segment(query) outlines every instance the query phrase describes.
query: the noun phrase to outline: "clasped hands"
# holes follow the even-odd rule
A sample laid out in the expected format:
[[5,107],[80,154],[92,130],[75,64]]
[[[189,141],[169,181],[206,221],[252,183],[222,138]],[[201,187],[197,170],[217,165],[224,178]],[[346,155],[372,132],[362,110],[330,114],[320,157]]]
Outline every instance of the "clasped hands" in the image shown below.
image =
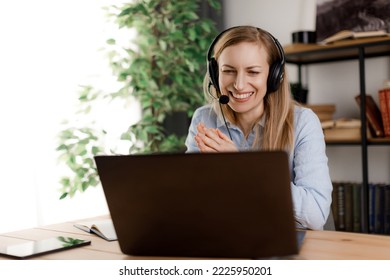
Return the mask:
[[218,129],[212,128],[208,128],[202,123],[197,124],[197,133],[195,136],[195,140],[200,151],[203,152],[237,152],[238,150],[236,146],[232,140]]

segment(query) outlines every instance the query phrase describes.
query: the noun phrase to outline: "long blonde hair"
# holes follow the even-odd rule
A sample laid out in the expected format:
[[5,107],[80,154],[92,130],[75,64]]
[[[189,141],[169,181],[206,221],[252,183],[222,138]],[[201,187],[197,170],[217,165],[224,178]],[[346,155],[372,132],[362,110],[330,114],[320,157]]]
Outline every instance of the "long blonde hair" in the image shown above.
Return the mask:
[[[265,123],[262,138],[257,133],[254,143],[253,149],[270,150],[282,150],[291,151],[294,144],[294,103],[291,97],[290,88],[286,71],[284,69],[284,77],[278,89],[274,92],[266,94],[264,98],[264,111]],[[280,54],[270,34],[262,29],[251,26],[239,26],[228,30],[219,38],[214,47],[214,57],[217,61],[223,50],[228,47],[243,42],[254,42],[264,47],[268,56],[268,64],[270,65],[280,58]],[[220,105],[217,99],[211,97],[209,91],[214,96],[221,97],[221,92],[210,86],[209,74],[207,72],[204,81],[204,93],[208,101],[213,104],[213,108],[218,117],[221,117]],[[236,124],[235,112],[228,106],[221,106],[225,116],[231,123]]]

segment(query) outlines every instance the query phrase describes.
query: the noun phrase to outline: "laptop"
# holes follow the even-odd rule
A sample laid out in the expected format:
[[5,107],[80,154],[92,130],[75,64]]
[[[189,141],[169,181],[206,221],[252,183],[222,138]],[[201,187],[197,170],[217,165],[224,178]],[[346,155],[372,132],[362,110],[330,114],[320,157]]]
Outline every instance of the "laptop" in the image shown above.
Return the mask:
[[290,256],[298,253],[297,237],[295,227],[290,186],[290,175],[287,153],[280,151],[261,152],[164,154],[153,154],[96,156],[95,161],[121,250],[125,254],[143,256],[158,256],[208,258],[264,258]]

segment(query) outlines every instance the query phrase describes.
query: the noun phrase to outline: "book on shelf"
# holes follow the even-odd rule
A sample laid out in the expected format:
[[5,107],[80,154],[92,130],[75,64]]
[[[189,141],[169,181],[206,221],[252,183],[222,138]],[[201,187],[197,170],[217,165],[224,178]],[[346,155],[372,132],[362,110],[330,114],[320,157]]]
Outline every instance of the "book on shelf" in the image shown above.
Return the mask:
[[345,226],[345,231],[352,232],[353,232],[353,204],[352,189],[353,185],[349,183],[345,183],[344,186],[344,206]]
[[104,239],[108,241],[113,241],[117,240],[116,232],[115,231],[114,226],[111,219],[105,219],[103,220],[89,221],[76,223],[74,226],[75,227],[86,232],[95,234]]
[[384,196],[384,234],[390,235],[390,185],[388,185],[385,187]]
[[352,191],[353,211],[352,209],[353,217],[353,232],[361,232],[361,184],[355,183],[354,183],[352,187]]
[[369,184],[369,229],[371,233],[381,234],[385,234],[389,235],[390,233],[390,184],[378,183],[376,184]]
[[368,195],[369,199],[368,206],[368,231],[371,233],[373,233],[375,228],[375,185],[371,183],[369,184],[368,185]]
[[347,39],[355,39],[373,37],[389,36],[389,32],[388,34],[385,30],[364,31],[362,31],[357,32],[350,30],[343,30],[338,32],[333,35],[326,38],[319,43],[322,44],[327,44]]
[[331,210],[333,214],[335,227],[336,230],[339,230],[339,226],[338,205],[338,185],[341,183],[337,182],[332,182],[333,188],[332,193],[332,197]]
[[345,204],[344,193],[345,187],[344,189],[344,184],[339,184],[336,190],[337,194],[337,201],[336,199],[337,207],[337,213],[338,219],[337,217],[338,223],[338,225],[336,225],[336,229],[341,231],[345,231]]
[[[371,95],[368,94],[364,96],[366,97],[365,104],[365,110],[366,116],[368,123],[368,125],[370,128],[374,137],[382,137],[384,136],[384,132],[382,118],[380,110],[378,106]],[[354,97],[360,107],[360,95],[358,95]]]
[[384,194],[386,185],[382,184],[378,184],[374,186],[376,187],[375,195],[375,213],[374,211],[375,216],[374,229],[374,233],[383,234],[384,232]]
[[390,135],[390,87],[386,88],[384,88],[380,89],[378,93],[379,103],[379,107],[382,119],[383,126],[384,132],[384,136],[389,137]]

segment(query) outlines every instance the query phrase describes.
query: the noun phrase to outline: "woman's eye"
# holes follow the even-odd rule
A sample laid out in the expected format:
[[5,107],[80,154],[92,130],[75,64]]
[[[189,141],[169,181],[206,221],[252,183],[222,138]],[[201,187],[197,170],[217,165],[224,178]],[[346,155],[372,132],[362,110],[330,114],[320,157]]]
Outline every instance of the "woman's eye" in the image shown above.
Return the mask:
[[229,69],[223,69],[222,72],[225,73],[235,73],[235,70]]
[[253,75],[257,75],[261,73],[257,71],[256,71],[249,71],[249,74]]

